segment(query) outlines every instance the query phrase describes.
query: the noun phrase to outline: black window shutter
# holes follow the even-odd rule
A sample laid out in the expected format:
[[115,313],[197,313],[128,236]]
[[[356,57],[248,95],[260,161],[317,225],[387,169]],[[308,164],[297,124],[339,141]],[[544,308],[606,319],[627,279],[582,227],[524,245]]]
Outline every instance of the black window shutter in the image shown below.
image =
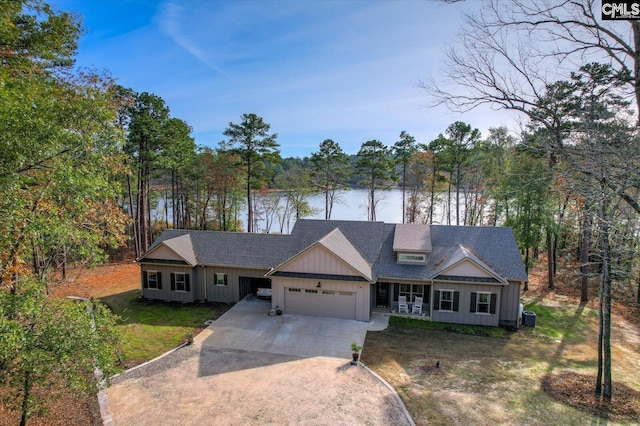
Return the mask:
[[456,313],[459,309],[459,292],[457,291],[455,291],[453,297],[453,311],[456,311]]
[[189,274],[185,274],[185,288],[186,292],[190,292],[190,276]]
[[157,272],[157,287],[160,291],[162,288],[162,277],[161,272]]
[[435,310],[439,310],[440,298],[440,291],[438,290],[437,289],[434,293],[434,305],[433,309]]
[[471,296],[470,311],[471,313],[475,313],[476,311],[477,293],[472,291]]
[[224,284],[225,286],[228,285],[228,281],[227,279],[228,275],[226,274],[222,275],[224,276]]
[[491,314],[495,314],[496,313],[497,295],[498,294],[491,294],[490,301],[490,312]]
[[175,274],[173,273],[171,273],[171,291],[175,291]]
[[147,271],[143,271],[143,288],[148,288],[148,275]]

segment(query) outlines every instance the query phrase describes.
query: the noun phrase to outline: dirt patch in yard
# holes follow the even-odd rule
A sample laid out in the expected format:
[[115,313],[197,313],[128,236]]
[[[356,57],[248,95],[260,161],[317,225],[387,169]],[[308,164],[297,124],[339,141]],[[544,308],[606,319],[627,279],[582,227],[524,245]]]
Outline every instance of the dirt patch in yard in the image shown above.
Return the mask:
[[53,296],[58,297],[77,296],[91,298],[100,298],[133,290],[140,290],[140,269],[139,265],[133,262],[122,262],[124,263],[109,264],[92,268],[75,268],[70,270],[67,274],[67,279],[55,284],[52,293]]
[[209,424],[232,425],[262,424],[275,425],[403,425],[409,424],[391,391],[372,375],[360,366],[351,366],[348,360],[332,358],[306,358],[257,352],[205,348],[196,343],[171,354],[157,361],[118,377],[108,392],[112,413],[116,425],[155,424],[169,424],[196,425]]
[[542,389],[554,399],[585,412],[589,412],[601,418],[640,419],[640,392],[620,383],[614,383],[616,395],[613,404],[594,396],[594,388],[595,378],[590,375],[578,374],[567,372],[545,377],[542,381]]

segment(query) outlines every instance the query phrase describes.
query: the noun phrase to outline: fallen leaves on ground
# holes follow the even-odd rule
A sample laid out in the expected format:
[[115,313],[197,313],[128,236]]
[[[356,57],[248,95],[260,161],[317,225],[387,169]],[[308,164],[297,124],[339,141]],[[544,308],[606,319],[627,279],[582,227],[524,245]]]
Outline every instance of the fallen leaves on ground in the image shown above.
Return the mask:
[[564,372],[547,376],[543,378],[541,385],[544,392],[560,402],[575,408],[581,411],[586,412],[605,418],[622,421],[630,421],[640,419],[640,392],[620,383],[613,383],[613,396],[610,402],[598,397],[594,393],[596,380],[595,376],[580,374],[573,372]]

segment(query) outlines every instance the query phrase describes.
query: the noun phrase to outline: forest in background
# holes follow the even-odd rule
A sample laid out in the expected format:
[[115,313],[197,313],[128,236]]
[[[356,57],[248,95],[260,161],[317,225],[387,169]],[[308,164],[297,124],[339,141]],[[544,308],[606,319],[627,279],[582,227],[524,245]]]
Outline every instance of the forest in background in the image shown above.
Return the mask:
[[[308,214],[307,196],[317,192],[325,196],[325,218],[330,218],[337,191],[357,184],[369,191],[368,220],[376,220],[376,208],[384,189],[397,185],[404,191],[403,216],[406,222],[432,223],[435,194],[445,194],[450,207],[446,222],[456,225],[511,226],[528,268],[544,250],[548,261],[548,284],[551,289],[562,259],[579,260],[583,301],[596,279],[600,288],[601,346],[598,392],[611,397],[610,315],[612,297],[640,302],[638,260],[640,169],[638,122],[640,77],[634,74],[640,59],[626,27],[617,32],[594,18],[593,2],[565,4],[562,8],[536,9],[536,4],[487,2],[487,14],[470,22],[460,41],[465,49],[451,49],[450,77],[467,90],[463,95],[436,84],[425,84],[428,94],[461,109],[485,102],[520,111],[527,120],[516,133],[497,126],[484,136],[468,123],[454,122],[432,141],[418,141],[400,129],[397,141],[364,140],[357,155],[345,155],[338,141],[318,141],[318,149],[307,158],[281,159],[277,137],[266,120],[250,113],[231,119],[218,147],[197,147],[187,122],[171,116],[169,107],[159,96],[118,86],[110,75],[73,68],[81,25],[76,17],[38,0],[0,2],[0,224],[0,380],[15,389],[25,419],[30,415],[32,386],[45,386],[51,376],[66,377],[70,386],[79,391],[96,388],[99,382],[88,380],[97,361],[106,373],[116,371],[117,337],[110,333],[113,318],[96,306],[93,319],[104,325],[104,333],[94,333],[85,309],[47,300],[57,272],[64,276],[67,264],[96,264],[125,249],[142,255],[164,227],[253,232],[254,216],[284,204],[282,214],[299,218]],[[497,37],[498,32],[522,31],[521,41],[541,30],[547,38],[560,38],[578,51],[600,50],[605,54],[588,56],[594,61],[564,62],[551,79],[528,61],[545,53],[526,55],[508,50],[525,46],[542,50],[544,43],[502,46],[509,38]],[[159,198],[166,200],[164,220],[152,220],[151,212]],[[244,230],[234,216],[241,205],[248,209]],[[65,346],[68,336],[91,343],[83,348]],[[513,69],[513,79],[496,68],[500,59]],[[568,58],[575,51],[570,48],[564,54],[547,52],[550,59]],[[640,26],[632,20],[630,29],[640,34]]]

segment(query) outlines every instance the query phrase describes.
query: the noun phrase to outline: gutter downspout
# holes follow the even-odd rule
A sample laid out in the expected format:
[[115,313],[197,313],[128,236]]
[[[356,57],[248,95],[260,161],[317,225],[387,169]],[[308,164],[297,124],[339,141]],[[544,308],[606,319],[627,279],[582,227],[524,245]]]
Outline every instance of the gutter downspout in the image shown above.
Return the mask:
[[429,315],[429,321],[432,322],[433,322],[433,318],[432,314],[433,310],[434,292],[434,282],[435,281],[431,280],[430,285],[430,301],[429,306],[430,310]]
[[204,301],[206,302],[208,301],[207,288],[207,282],[206,269],[206,265],[202,264],[203,270],[203,276],[204,294]]

